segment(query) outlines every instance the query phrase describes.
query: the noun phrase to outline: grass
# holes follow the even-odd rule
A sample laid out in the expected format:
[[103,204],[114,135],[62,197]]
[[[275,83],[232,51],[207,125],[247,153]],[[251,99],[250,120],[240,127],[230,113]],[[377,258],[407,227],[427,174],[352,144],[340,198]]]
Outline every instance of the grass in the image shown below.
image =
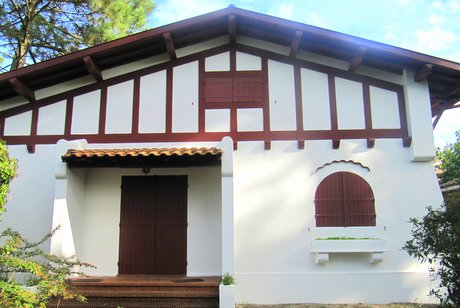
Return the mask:
[[239,304],[235,307],[240,308],[308,308],[368,308],[434,308],[439,307],[439,305],[433,304],[427,304],[405,303],[397,303],[395,304],[384,304],[386,305],[380,304],[295,304],[273,305],[263,305],[243,304]]
[[315,238],[315,240],[377,240],[380,238],[366,237],[352,237],[336,236],[338,237],[333,237],[319,238]]

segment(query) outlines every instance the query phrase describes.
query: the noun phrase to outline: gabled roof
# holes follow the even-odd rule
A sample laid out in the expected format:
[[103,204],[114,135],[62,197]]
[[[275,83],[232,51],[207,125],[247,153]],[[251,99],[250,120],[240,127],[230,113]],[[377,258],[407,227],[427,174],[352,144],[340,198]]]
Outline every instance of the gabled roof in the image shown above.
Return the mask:
[[417,71],[416,80],[429,79],[433,116],[454,105],[460,98],[460,64],[450,61],[392,46],[300,23],[266,15],[230,6],[230,7],[210,13],[146,31],[23,68],[0,75],[0,97],[4,99],[20,94],[27,97],[36,90],[58,83],[91,74],[95,79],[101,79],[100,71],[155,55],[169,52],[171,57],[175,58],[175,50],[184,47],[229,34],[230,42],[235,42],[235,37],[240,35],[271,42],[289,47],[294,55],[299,49],[348,61],[352,70],[361,65],[401,74],[405,67]]

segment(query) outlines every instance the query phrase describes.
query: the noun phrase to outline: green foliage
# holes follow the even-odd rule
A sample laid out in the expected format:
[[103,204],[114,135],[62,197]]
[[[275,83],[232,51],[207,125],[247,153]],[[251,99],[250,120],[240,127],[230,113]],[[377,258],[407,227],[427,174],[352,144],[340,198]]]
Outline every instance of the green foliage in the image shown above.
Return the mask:
[[222,276],[222,284],[225,285],[235,285],[236,283],[236,281],[234,277],[227,272]]
[[0,140],[0,220],[2,215],[5,210],[5,206],[7,199],[7,195],[9,190],[9,186],[11,181],[14,177],[16,173],[17,161],[14,159],[10,158],[5,144],[4,142]]
[[441,163],[437,168],[443,172],[438,176],[442,183],[446,183],[450,181],[460,179],[460,131],[457,131],[456,134],[457,139],[455,143],[450,144],[446,146],[442,150],[438,148],[437,151],[437,156]]
[[[0,56],[11,62],[10,69],[16,69],[31,63],[35,63],[84,48],[131,34],[137,31],[145,29],[147,18],[154,8],[153,0],[21,0],[13,1],[2,1],[0,8],[0,44],[3,48]],[[1,69],[7,70],[6,66]]]
[[439,285],[430,291],[430,294],[436,296],[443,304],[449,304],[460,305],[460,193],[455,193],[448,196],[444,204],[438,210],[428,206],[428,213],[421,219],[413,218],[409,221],[413,224],[412,233],[413,238],[405,243],[403,248],[408,254],[429,265],[433,281],[439,281]]
[[[92,267],[89,264],[80,262],[74,258],[63,258],[44,253],[39,247],[43,242],[48,241],[54,232],[49,233],[38,242],[32,243],[25,239],[17,232],[10,229],[8,229],[0,234],[0,240],[5,243],[0,249],[0,307],[46,307],[46,303],[52,298],[61,298],[65,300],[75,299],[81,301],[85,300],[83,297],[75,293],[68,279],[71,274],[81,274],[73,270],[79,267]],[[36,283],[37,287],[37,292],[33,292],[23,287],[25,276]]]

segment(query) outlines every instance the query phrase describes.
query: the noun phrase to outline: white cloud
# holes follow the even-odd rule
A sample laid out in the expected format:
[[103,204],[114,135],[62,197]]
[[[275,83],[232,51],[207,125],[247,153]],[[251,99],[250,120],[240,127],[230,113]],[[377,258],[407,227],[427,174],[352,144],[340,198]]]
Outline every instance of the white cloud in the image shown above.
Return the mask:
[[304,22],[308,24],[323,28],[328,28],[328,29],[332,28],[330,24],[323,19],[318,13],[314,12],[308,14],[305,21]]
[[386,27],[386,32],[384,36],[384,37],[387,41],[391,41],[395,39],[396,39],[397,35],[400,31],[400,26],[397,24],[391,24]]
[[452,61],[459,62],[460,64],[460,49],[452,53],[446,55],[445,58]]
[[440,25],[445,21],[445,17],[433,14],[429,16],[428,22],[432,25]]
[[416,0],[398,0],[397,4],[402,7],[404,7],[404,11],[405,10],[415,11],[417,2]]
[[460,0],[452,0],[448,1],[434,1],[432,4],[433,7],[437,9],[444,10],[448,10],[451,12],[455,12],[459,10],[460,10]]
[[226,1],[222,0],[215,0],[211,1],[205,0],[183,0],[179,1],[157,1],[155,10],[153,14],[153,21],[155,27],[160,26],[185,19],[203,14],[224,8],[228,6]]
[[286,3],[282,2],[278,7],[276,16],[286,19],[291,19],[293,15],[294,9],[294,5],[291,3]]
[[449,27],[450,25],[445,26],[446,17],[441,15],[431,14],[428,19],[427,26],[415,32],[415,42],[407,46],[410,49],[420,51],[424,53],[431,53],[444,54],[448,52],[452,52],[452,48],[460,39],[459,34],[452,31],[456,28]]
[[447,48],[459,39],[459,36],[450,30],[444,29],[437,25],[428,30],[421,30],[417,31],[415,35],[417,40],[416,49],[421,50],[425,53],[429,52],[438,51]]

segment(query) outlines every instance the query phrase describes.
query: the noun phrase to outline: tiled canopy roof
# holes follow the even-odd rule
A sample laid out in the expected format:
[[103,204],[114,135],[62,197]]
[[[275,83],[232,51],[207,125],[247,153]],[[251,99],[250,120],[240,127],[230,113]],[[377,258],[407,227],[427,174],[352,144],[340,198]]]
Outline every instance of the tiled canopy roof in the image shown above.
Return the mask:
[[194,147],[192,148],[145,148],[123,149],[89,149],[81,150],[69,149],[66,154],[62,156],[63,161],[67,161],[73,158],[81,158],[104,157],[126,157],[128,156],[135,157],[144,156],[142,157],[157,156],[182,156],[189,155],[187,156],[202,155],[215,155],[220,156],[223,152],[223,151],[214,147],[208,148],[203,147],[199,148]]
[[209,164],[213,162],[219,161],[223,151],[214,147],[208,148],[204,147],[200,148],[192,147],[194,148],[144,148],[122,149],[87,149],[81,150],[69,149],[62,157],[63,162],[67,162],[70,167],[101,167],[120,166],[127,167],[148,166],[159,166],[164,165],[173,166],[176,164],[184,165],[203,164]]

